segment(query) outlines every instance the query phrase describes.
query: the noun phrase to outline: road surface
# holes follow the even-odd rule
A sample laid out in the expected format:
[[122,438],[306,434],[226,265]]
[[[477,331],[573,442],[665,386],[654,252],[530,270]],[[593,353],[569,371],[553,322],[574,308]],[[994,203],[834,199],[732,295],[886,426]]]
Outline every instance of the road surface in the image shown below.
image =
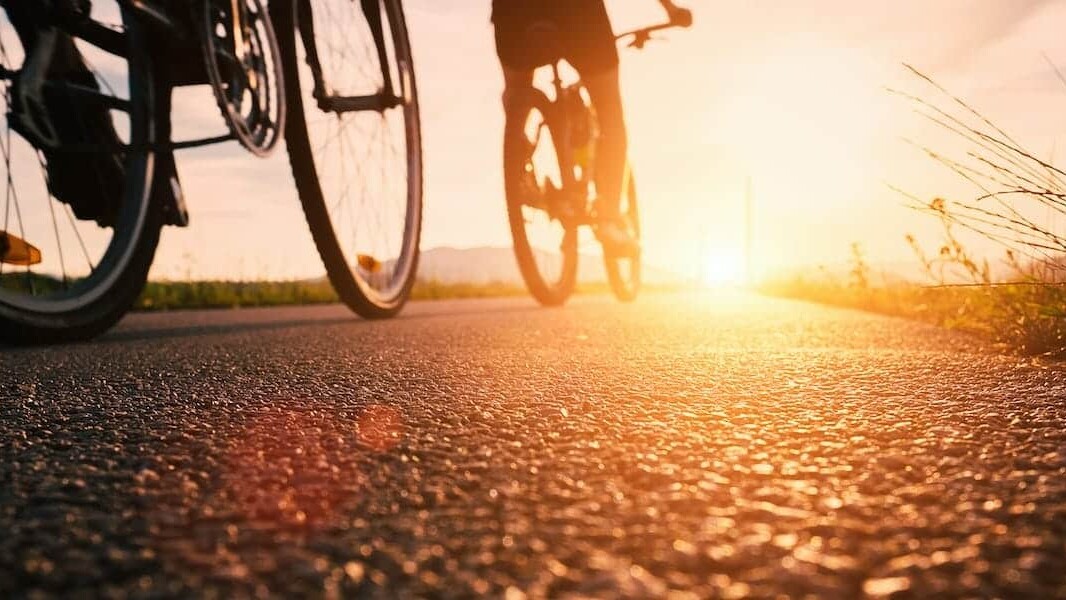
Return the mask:
[[652,295],[629,307],[604,298],[584,298],[563,309],[540,310],[524,299],[415,303],[401,318],[386,322],[361,322],[338,306],[133,315],[97,343],[52,348],[0,350],[0,596],[466,596],[725,597],[817,594],[829,597],[950,594],[1066,597],[1066,372],[1004,356],[962,336],[895,319],[739,294]]

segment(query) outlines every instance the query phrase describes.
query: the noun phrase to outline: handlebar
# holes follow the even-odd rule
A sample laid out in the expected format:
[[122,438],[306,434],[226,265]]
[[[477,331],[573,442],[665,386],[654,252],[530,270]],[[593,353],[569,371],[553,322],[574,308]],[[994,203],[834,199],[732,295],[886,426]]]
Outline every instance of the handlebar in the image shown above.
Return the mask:
[[688,27],[688,25],[673,21],[663,23],[615,35],[616,40],[621,41],[628,37],[632,36],[632,40],[627,45],[632,48],[643,49],[646,44],[653,39],[651,34],[660,31],[676,28],[681,28]]

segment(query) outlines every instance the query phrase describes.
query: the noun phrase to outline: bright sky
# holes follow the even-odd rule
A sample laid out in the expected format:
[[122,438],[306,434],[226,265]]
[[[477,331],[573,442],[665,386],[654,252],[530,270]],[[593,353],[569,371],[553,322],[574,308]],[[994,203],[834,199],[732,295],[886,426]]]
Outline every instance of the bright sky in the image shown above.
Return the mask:
[[[944,139],[913,115],[911,106],[884,91],[885,86],[925,91],[900,63],[912,63],[981,109],[1036,153],[1049,157],[1066,142],[1066,90],[1040,53],[1066,68],[1066,0],[900,0],[890,3],[847,0],[747,1],[690,0],[697,23],[692,30],[668,33],[668,41],[651,45],[643,52],[622,51],[622,74],[633,164],[639,180],[647,260],[681,272],[696,274],[706,256],[737,254],[742,246],[744,180],[751,177],[755,200],[755,263],[764,267],[842,262],[852,241],[861,241],[874,262],[893,263],[911,259],[903,237],[908,231],[934,243],[937,229],[926,219],[907,210],[887,182],[925,196],[959,194],[966,188],[902,141],[902,136],[938,143]],[[426,174],[426,210],[422,247],[510,246],[500,172],[502,114],[498,99],[502,84],[494,50],[488,0],[408,0],[407,7],[423,110]],[[299,278],[322,274],[282,155],[264,163],[229,147],[183,153],[179,158],[194,223],[188,230],[166,229],[153,273],[155,277]],[[615,26],[619,30],[662,19],[655,0],[607,0]],[[197,123],[215,124],[210,97],[188,93],[177,117],[191,131]]]

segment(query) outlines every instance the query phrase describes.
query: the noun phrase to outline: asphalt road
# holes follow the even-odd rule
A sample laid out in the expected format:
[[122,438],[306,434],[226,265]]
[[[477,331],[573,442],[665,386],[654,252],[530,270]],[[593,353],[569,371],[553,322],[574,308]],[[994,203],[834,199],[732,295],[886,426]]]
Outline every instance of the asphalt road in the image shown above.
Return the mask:
[[585,299],[558,310],[537,309],[526,299],[421,303],[390,322],[362,322],[338,307],[325,307],[135,315],[97,343],[55,348],[0,350],[0,597],[44,595],[81,596],[505,596],[677,597],[947,595],[1066,597],[1066,371],[1029,365],[965,338],[909,322],[783,301],[736,295],[660,295],[624,307],[604,298]]

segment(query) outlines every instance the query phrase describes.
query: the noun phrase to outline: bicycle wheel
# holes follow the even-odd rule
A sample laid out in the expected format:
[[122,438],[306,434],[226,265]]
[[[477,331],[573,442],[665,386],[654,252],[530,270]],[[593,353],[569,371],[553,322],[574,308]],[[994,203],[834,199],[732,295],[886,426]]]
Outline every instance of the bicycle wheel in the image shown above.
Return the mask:
[[532,296],[544,306],[557,306],[565,302],[574,290],[577,274],[577,203],[568,195],[563,176],[567,171],[563,164],[561,148],[562,128],[552,104],[540,90],[529,90],[526,108],[514,111],[505,128],[504,155],[504,175],[508,214],[515,255],[521,273]]
[[408,298],[417,269],[422,218],[422,163],[419,113],[410,44],[400,0],[296,0],[296,10],[275,16],[283,60],[290,112],[285,137],[297,187],[308,224],[330,280],[343,302],[364,318],[386,318],[398,313]]
[[[621,257],[604,254],[605,269],[609,284],[616,297],[621,301],[628,302],[635,300],[641,285],[641,255],[639,251],[635,256]],[[619,208],[621,217],[633,239],[640,241],[640,224],[635,180],[630,171],[627,177],[626,191],[621,200]]]
[[[6,186],[0,216],[0,341],[11,343],[43,343],[86,339],[108,329],[128,310],[143,287],[159,238],[162,215],[151,199],[154,132],[154,92],[152,70],[143,30],[124,2],[94,2],[91,17],[97,23],[72,39],[62,34],[37,109],[46,113],[45,125],[25,126],[27,119],[40,124],[40,113],[26,117],[30,104],[20,93],[17,78],[27,59],[21,36],[36,34],[19,11],[35,3],[13,3],[0,10],[0,52],[2,96],[0,142]],[[49,145],[39,133],[48,130],[57,135]]]

